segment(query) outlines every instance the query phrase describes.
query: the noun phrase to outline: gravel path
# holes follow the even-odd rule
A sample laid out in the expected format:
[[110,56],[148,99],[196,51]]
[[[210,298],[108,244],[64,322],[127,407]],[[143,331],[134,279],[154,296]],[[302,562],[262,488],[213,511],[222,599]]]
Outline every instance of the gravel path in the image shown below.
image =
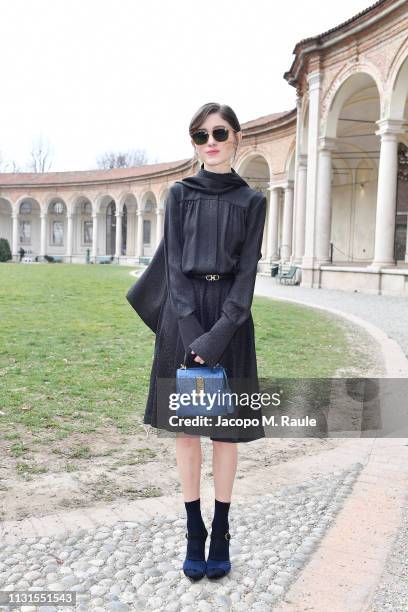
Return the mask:
[[[211,611],[215,609],[245,611],[249,610],[268,611],[285,593],[311,555],[350,493],[363,465],[357,461],[347,469],[337,471],[294,485],[284,486],[274,493],[258,497],[253,504],[236,503],[231,505],[230,520],[232,571],[224,579],[212,582],[206,579],[194,584],[185,577],[181,568],[185,553],[185,516],[160,516],[138,522],[119,522],[113,526],[87,530],[83,529],[55,537],[21,539],[21,543],[3,547],[0,553],[0,584],[4,590],[74,590],[77,594],[76,612],[142,610],[176,612]],[[69,611],[72,607],[41,607],[41,612]],[[34,612],[36,607],[24,606],[21,612]],[[211,519],[204,511],[203,518],[208,525]]]

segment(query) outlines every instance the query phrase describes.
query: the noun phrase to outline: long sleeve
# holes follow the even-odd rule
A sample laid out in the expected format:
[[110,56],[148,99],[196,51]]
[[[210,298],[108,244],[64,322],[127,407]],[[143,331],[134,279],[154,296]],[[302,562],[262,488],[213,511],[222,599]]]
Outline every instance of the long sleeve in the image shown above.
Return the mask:
[[181,208],[181,204],[177,196],[173,185],[169,191],[166,202],[164,224],[164,250],[166,278],[171,304],[178,318],[179,330],[183,345],[188,356],[191,352],[189,346],[192,341],[204,333],[203,329],[196,315],[196,309],[194,289],[192,282],[182,271],[182,253],[183,249]]
[[140,278],[131,286],[126,295],[127,300],[148,327],[156,334],[161,307],[166,297],[166,293],[164,251],[163,238],[157,248],[152,259],[147,267],[143,272]]
[[230,290],[223,304],[221,316],[207,333],[203,334],[190,343],[189,349],[194,351],[211,367],[215,366],[230,342],[234,334],[249,316],[252,303],[258,263],[262,256],[261,250],[266,211],[266,197],[259,193],[257,198],[251,203],[247,218],[245,239],[241,250],[238,270]]

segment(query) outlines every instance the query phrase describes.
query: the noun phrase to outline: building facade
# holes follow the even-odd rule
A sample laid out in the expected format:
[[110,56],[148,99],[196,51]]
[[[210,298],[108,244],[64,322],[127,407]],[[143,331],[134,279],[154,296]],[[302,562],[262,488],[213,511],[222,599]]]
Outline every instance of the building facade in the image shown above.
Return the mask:
[[[270,114],[242,125],[243,139],[234,168],[249,184],[267,195],[268,206],[260,269],[268,273],[273,262],[298,266],[298,276],[303,286],[336,288],[345,290],[408,296],[408,8],[405,0],[381,0],[344,23],[318,36],[300,41],[295,47],[292,65],[283,76],[296,90],[296,108],[286,112]],[[0,236],[9,239],[15,261],[21,247],[41,261],[48,255],[72,263],[96,262],[108,257],[119,263],[132,264],[149,260],[162,238],[165,200],[168,188],[173,182],[198,170],[191,159],[125,169],[66,172],[0,174]]]

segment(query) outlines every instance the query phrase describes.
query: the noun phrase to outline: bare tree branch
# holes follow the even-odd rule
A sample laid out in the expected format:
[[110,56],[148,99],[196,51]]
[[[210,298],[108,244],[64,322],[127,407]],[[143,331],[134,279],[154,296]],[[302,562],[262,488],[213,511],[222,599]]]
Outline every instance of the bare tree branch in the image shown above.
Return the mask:
[[128,167],[139,167],[147,164],[148,162],[147,155],[145,150],[137,149],[133,149],[123,152],[106,152],[97,158],[97,167],[101,169],[108,169]]
[[21,168],[18,165],[14,160],[10,161],[5,160],[1,151],[0,152],[0,172],[9,172],[14,173],[21,172]]
[[31,152],[31,159],[28,164],[29,171],[37,173],[47,172],[50,168],[52,164],[51,153],[49,144],[43,142],[42,136],[41,135],[33,145]]

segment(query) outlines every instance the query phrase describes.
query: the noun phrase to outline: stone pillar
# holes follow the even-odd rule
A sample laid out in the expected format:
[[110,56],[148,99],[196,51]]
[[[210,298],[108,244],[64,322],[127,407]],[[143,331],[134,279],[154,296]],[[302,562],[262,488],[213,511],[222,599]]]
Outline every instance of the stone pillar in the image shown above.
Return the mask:
[[19,217],[18,213],[13,211],[12,214],[12,260],[19,261],[19,255],[18,251],[19,247]]
[[297,112],[296,125],[295,157],[294,168],[294,194],[293,217],[293,252],[291,258],[292,260],[296,254],[294,252],[296,239],[295,238],[297,213],[298,183],[299,162],[301,154],[302,123],[302,98],[298,88],[296,94],[296,108]]
[[288,181],[284,187],[284,196],[283,219],[282,234],[281,257],[281,261],[289,261],[292,250],[292,241],[293,219],[293,181]]
[[274,185],[270,185],[269,188],[270,192],[270,196],[268,220],[268,229],[267,240],[266,259],[269,264],[274,260],[277,260],[279,256],[278,249],[278,224],[279,202],[279,194],[278,187]]
[[405,259],[405,263],[408,263],[408,232],[407,230],[406,243],[406,248]]
[[41,223],[40,246],[40,257],[44,262],[44,257],[46,254],[46,240],[47,236],[48,216],[47,212],[42,212],[41,210],[40,215]]
[[380,129],[374,133],[381,137],[379,168],[378,176],[376,218],[375,237],[374,259],[371,265],[375,267],[394,264],[394,244],[398,163],[398,137],[404,130],[405,122],[401,120],[384,119],[377,121]]
[[115,212],[116,218],[116,224],[115,247],[115,256],[118,260],[119,263],[119,258],[121,257],[122,251],[122,211],[119,211],[117,207]]
[[163,229],[164,213],[164,209],[157,207],[156,210],[156,250],[157,248],[163,235]]
[[306,268],[313,268],[315,263],[315,255],[314,246],[316,229],[315,224],[316,199],[317,187],[318,153],[319,124],[320,116],[320,101],[321,77],[319,72],[314,72],[308,75],[309,91],[308,141],[307,160],[308,158],[307,175],[306,202],[305,246],[305,251],[302,262],[302,266]]
[[332,178],[332,152],[336,147],[336,143],[335,139],[329,138],[321,138],[320,143],[318,169],[318,184],[316,208],[316,259],[318,263],[330,263],[330,247],[331,227],[332,209],[331,196],[332,188],[331,184]]
[[67,212],[66,217],[67,215],[67,235],[66,254],[65,252],[67,262],[72,264],[72,255],[73,233],[73,216],[71,212]]
[[136,256],[138,257],[142,257],[144,252],[143,239],[143,224],[144,216],[143,211],[139,210],[138,210],[136,214],[137,214],[137,231],[136,252]]
[[92,261],[97,264],[98,246],[98,217],[99,217],[98,213],[93,212],[92,215],[93,226],[92,227]]
[[294,254],[294,263],[300,264],[304,255],[305,241],[305,226],[306,204],[307,171],[307,157],[304,155],[299,156],[297,178],[296,201],[295,237]]

